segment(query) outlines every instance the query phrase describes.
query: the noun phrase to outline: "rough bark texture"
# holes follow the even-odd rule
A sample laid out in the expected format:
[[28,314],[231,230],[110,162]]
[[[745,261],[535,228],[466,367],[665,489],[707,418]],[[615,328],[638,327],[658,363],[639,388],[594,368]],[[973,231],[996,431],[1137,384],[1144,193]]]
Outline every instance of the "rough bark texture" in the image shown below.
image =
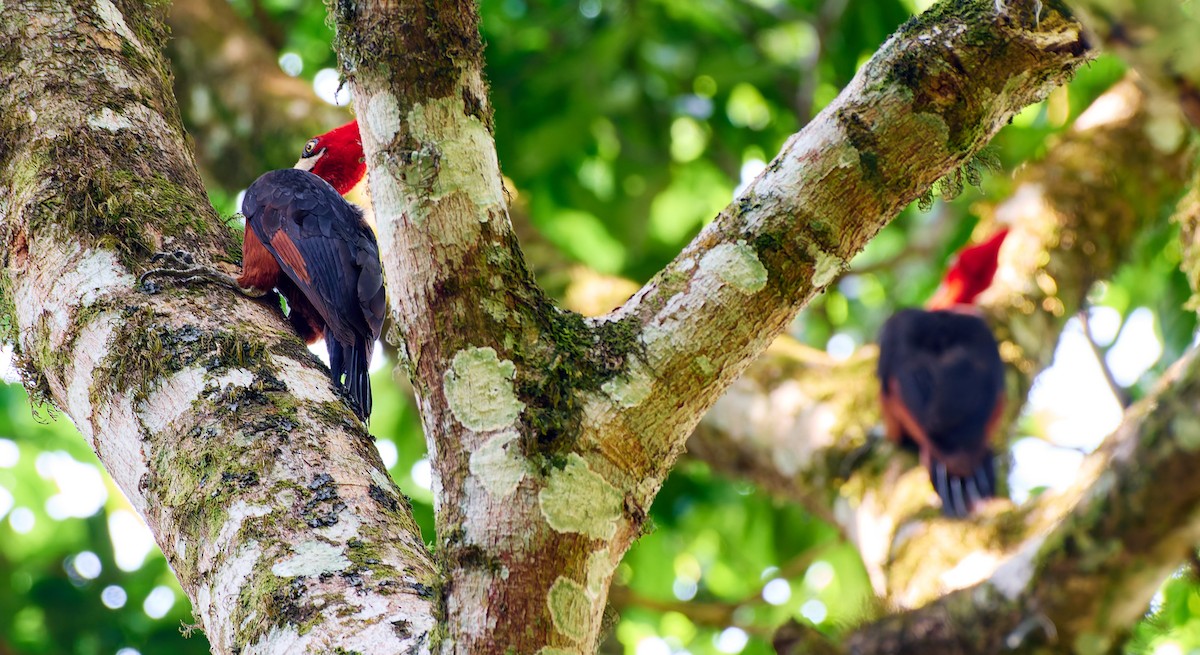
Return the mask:
[[135,508],[147,519],[217,653],[286,653],[327,651],[332,643],[348,649],[398,651],[423,645],[433,624],[434,570],[402,495],[389,479],[367,432],[331,387],[327,373],[285,324],[277,308],[205,285],[153,295],[134,289],[135,277],[155,249],[187,248],[205,259],[234,259],[237,242],[209,205],[179,121],[162,47],[165,36],[162,11],[136,3],[81,0],[69,3],[7,2],[0,16],[0,232],[4,244],[0,274],[3,322],[18,350],[30,390],[68,413]]
[[[874,346],[867,347],[845,362],[834,362],[823,354],[792,346],[776,348],[752,367],[710,411],[688,444],[692,452],[720,471],[760,482],[773,493],[802,503],[818,514],[836,517],[846,534],[857,541],[878,592],[891,606],[913,607],[987,576],[1028,533],[1017,516],[997,506],[974,524],[934,519],[927,476],[915,461],[866,436],[878,422]],[[1042,161],[1028,166],[1018,175],[1013,195],[997,205],[991,214],[1014,227],[994,287],[981,302],[997,333],[1010,371],[1009,416],[1018,414],[1033,380],[1049,363],[1065,321],[1077,313],[1093,283],[1114,273],[1134,235],[1152,225],[1185,186],[1193,151],[1183,143],[1160,144],[1143,136],[1166,119],[1129,80],[1102,95]],[[970,566],[953,570],[972,554]]]
[[447,566],[445,651],[587,651],[594,647],[611,572],[640,529],[647,508],[697,420],[741,370],[897,211],[963,162],[1020,108],[1044,95],[1089,54],[1077,24],[1053,9],[1034,19],[1033,4],[1012,3],[1005,17],[996,17],[992,2],[944,3],[900,29],[836,101],[790,142],[765,173],[664,271],[616,313],[590,321],[552,307],[530,280],[510,227],[494,151],[473,2],[336,4],[339,51],[358,104],[386,270],[392,281],[393,303],[434,462],[439,540]]

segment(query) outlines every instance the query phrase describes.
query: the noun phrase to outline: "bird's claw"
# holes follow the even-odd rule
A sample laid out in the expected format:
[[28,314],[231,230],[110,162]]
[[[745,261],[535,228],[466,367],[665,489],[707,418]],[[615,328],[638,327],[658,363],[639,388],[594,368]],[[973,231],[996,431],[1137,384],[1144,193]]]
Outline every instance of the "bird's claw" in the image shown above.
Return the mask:
[[158,284],[150,280],[155,277],[178,279],[180,285],[186,285],[199,282],[213,282],[241,290],[239,286],[233,278],[217,270],[196,264],[193,254],[183,250],[176,250],[172,252],[158,252],[151,256],[151,263],[165,262],[166,266],[147,270],[138,277],[137,288],[148,294],[158,293],[163,288]]
[[169,252],[162,251],[154,253],[151,257],[151,262],[154,263],[165,261],[169,262],[177,267],[191,267],[195,265],[195,257],[190,253],[182,249]]

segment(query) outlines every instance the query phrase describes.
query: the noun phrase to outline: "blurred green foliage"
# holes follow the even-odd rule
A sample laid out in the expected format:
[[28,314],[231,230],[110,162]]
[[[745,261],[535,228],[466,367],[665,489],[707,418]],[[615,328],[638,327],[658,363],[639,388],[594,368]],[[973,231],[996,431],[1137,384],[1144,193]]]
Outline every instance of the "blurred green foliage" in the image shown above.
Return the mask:
[[[828,102],[887,36],[925,3],[915,0],[579,0],[483,0],[480,7],[501,164],[516,193],[514,207],[566,256],[596,270],[643,281],[663,266],[808,119]],[[685,461],[666,483],[650,514],[654,530],[639,541],[619,568],[614,593],[622,614],[603,650],[643,655],[729,652],[768,653],[772,627],[792,617],[834,633],[878,611],[857,554],[836,529],[741,482],[714,477],[703,464]],[[96,458],[65,417],[34,416],[19,385],[0,388],[0,652],[98,654],[207,653],[203,634],[180,635],[193,619],[159,551],[128,571],[117,567],[114,545],[129,540],[113,519],[129,506],[106,477],[107,498],[90,517],[55,520],[51,509],[62,488],[45,462],[70,460],[97,467]],[[1007,194],[1012,170],[1044,153],[1055,135],[1125,72],[1119,60],[1103,57],[1081,71],[1071,85],[1018,115],[991,146],[1003,169],[926,213],[910,207],[875,239],[839,283],[810,305],[791,327],[793,335],[817,348],[843,349],[867,343],[895,307],[919,304],[931,293],[949,256],[972,236],[974,202]],[[1139,306],[1152,309],[1165,353],[1132,389],[1134,397],[1193,340],[1194,315],[1180,311],[1188,289],[1178,270],[1176,231],[1165,222],[1133,244],[1133,261],[1093,296],[1126,318]],[[427,540],[433,542],[432,502],[419,419],[405,391],[390,379],[390,363],[374,375],[377,401],[372,426],[392,474],[409,496]],[[323,5],[299,0],[230,0],[240,13],[284,52],[298,54],[305,79],[335,65]],[[1184,652],[1200,646],[1200,592],[1190,576],[1171,579],[1128,648],[1146,654],[1169,642]],[[146,599],[164,584],[175,600],[159,619],[147,614]],[[212,188],[218,208],[230,214],[237,189]]]

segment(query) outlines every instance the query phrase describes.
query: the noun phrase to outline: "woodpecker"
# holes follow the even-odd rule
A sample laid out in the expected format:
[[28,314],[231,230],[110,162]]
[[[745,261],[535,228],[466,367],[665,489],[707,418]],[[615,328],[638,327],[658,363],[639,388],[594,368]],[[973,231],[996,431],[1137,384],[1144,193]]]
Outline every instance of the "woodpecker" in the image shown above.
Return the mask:
[[211,269],[191,266],[191,257],[183,258],[187,268],[177,270],[159,269],[143,274],[142,280],[153,274],[219,281],[255,298],[276,290],[287,300],[289,322],[309,345],[324,338],[327,346],[332,380],[348,392],[357,415],[366,422],[373,406],[368,369],[375,343],[380,334],[387,305],[377,241],[361,210],[341,197],[363,179],[366,167],[357,121],[353,121],[308,141],[295,167],[263,173],[246,191],[241,207],[245,220],[242,274],[235,279]]
[[1005,402],[1004,371],[995,337],[972,303],[992,282],[997,268],[998,252],[1008,232],[1003,229],[983,243],[963,250],[949,269],[940,288],[924,309],[902,309],[886,321],[880,335],[880,353],[877,374],[880,384],[881,407],[888,438],[898,444],[917,451],[942,502],[942,512],[947,516],[965,518],[980,502],[996,494],[994,457],[988,443],[997,430]]

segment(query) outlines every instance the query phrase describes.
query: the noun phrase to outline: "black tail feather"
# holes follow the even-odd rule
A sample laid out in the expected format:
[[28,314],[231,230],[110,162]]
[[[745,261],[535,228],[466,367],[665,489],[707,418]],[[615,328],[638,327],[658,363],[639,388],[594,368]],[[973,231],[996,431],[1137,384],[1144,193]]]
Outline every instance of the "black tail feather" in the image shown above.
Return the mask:
[[352,409],[365,422],[369,421],[372,407],[372,395],[369,374],[369,366],[374,344],[363,337],[359,337],[354,344],[348,346],[332,339],[327,340],[330,362],[331,377],[335,384],[345,389],[350,397]]
[[942,502],[942,513],[946,516],[956,518],[966,518],[976,506],[985,500],[995,496],[995,477],[994,458],[990,450],[976,469],[965,477],[955,475],[949,472],[945,464],[937,459],[930,460],[930,480]]

